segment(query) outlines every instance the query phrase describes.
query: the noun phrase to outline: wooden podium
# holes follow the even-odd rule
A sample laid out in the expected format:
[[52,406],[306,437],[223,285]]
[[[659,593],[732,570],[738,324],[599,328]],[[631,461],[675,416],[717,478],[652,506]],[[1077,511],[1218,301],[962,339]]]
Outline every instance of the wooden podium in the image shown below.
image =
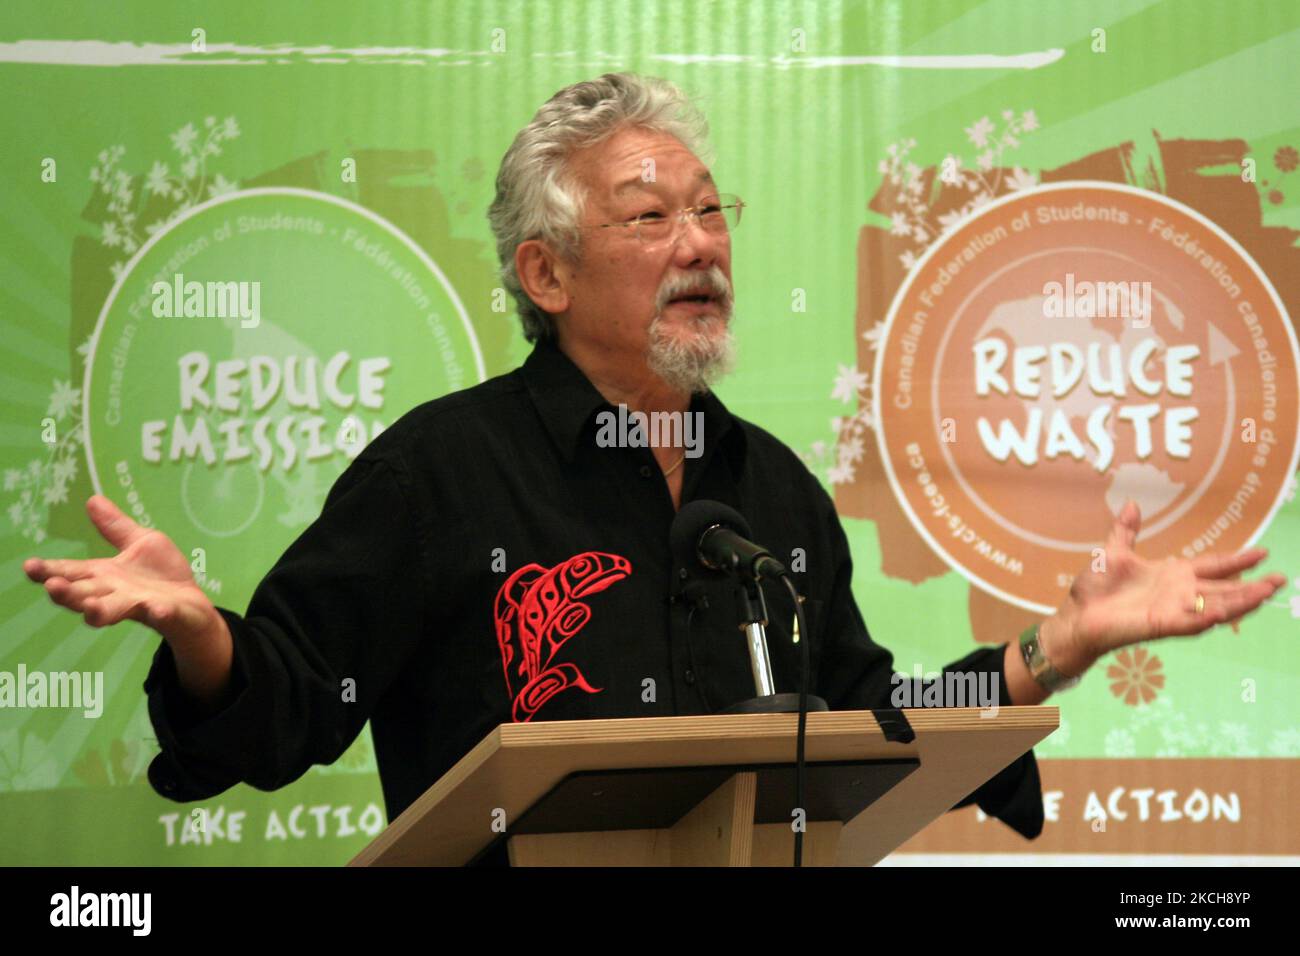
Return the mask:
[[[354,866],[465,865],[506,841],[511,865],[634,865],[788,866],[792,863],[796,714],[753,714],[501,724],[424,793],[349,863]],[[804,865],[872,865],[1050,734],[1059,724],[1059,709],[1050,705],[992,709],[964,708],[816,712],[807,714]]]

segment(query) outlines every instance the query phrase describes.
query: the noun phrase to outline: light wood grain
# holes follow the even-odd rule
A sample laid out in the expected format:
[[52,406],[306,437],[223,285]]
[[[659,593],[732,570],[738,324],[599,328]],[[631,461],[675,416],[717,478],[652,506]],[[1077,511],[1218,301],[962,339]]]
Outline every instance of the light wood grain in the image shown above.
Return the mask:
[[[504,811],[507,827],[570,773],[586,770],[703,766],[746,766],[794,762],[796,718],[792,713],[523,723],[500,725],[428,790],[352,861],[351,865],[463,865],[499,834],[492,829],[495,809]],[[1049,734],[1060,724],[1057,707],[1003,707],[995,713],[975,708],[916,709],[905,712],[917,735],[909,745],[887,741],[870,710],[809,713],[805,757],[810,762],[920,757],[921,766],[843,829],[836,860],[841,865],[873,864]]]
[[743,772],[735,775],[689,812],[671,828],[671,863],[675,866],[750,866],[757,783],[757,775],[752,772]]
[[[782,823],[755,825],[751,866],[774,867],[789,867],[793,865],[794,835],[791,825]],[[803,842],[802,865],[808,867],[827,867],[836,865],[839,842],[844,824],[838,821],[818,821],[808,823]]]

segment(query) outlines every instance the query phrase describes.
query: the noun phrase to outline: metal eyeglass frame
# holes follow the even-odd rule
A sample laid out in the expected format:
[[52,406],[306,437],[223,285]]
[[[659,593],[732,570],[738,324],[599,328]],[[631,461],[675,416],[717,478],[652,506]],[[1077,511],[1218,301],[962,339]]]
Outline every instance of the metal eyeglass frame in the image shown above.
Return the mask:
[[[745,203],[740,197],[734,194],[717,194],[715,203],[711,202],[680,209],[675,214],[659,219],[646,219],[643,215],[627,221],[580,226],[579,229],[598,228],[604,229],[611,228],[629,229],[642,245],[656,244],[664,239],[676,240],[680,235],[689,218],[696,218],[703,230],[715,234],[727,234],[739,225]],[[670,235],[663,237],[646,237],[642,230],[647,223],[673,223],[673,230]],[[723,224],[723,229],[711,229],[704,223],[703,210],[715,204],[718,208]],[[727,222],[726,211],[734,208],[735,222]]]

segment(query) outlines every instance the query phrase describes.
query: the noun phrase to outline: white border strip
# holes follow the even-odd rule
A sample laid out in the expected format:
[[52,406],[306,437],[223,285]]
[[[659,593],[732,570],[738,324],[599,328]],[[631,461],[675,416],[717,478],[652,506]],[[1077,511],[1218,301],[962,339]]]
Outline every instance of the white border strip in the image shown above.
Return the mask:
[[[300,64],[347,64],[352,63],[468,66],[486,64],[499,55],[487,50],[457,50],[442,48],[394,47],[337,48],[329,45],[312,46],[211,43],[198,52],[188,43],[138,43],[129,41],[25,39],[12,42],[0,42],[0,63],[15,63],[95,67],[149,66],[248,66]],[[1065,49],[1055,48],[1016,54],[979,53],[947,55],[901,55],[817,57],[785,56],[759,57],[746,54],[708,53],[648,53],[648,59],[679,64],[711,64],[814,69],[875,66],[899,69],[942,70],[1029,70],[1051,65],[1064,57]],[[550,53],[533,53],[535,57],[572,58],[573,50]],[[473,62],[464,57],[482,58]]]
[[1030,866],[1155,867],[1202,866],[1224,867],[1300,866],[1300,856],[1247,855],[1103,854],[1048,854],[966,853],[893,853],[875,865],[888,867],[971,866]]

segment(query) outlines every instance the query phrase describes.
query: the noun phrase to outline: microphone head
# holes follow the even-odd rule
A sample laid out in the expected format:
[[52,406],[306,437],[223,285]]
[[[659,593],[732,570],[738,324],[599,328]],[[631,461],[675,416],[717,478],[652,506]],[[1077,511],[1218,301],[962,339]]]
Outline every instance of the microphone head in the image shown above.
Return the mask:
[[675,561],[689,568],[697,568],[702,564],[698,551],[700,538],[707,529],[715,525],[723,525],[746,539],[751,535],[750,527],[744,517],[734,509],[720,502],[706,499],[699,499],[690,502],[680,509],[674,519],[670,531],[670,547]]

